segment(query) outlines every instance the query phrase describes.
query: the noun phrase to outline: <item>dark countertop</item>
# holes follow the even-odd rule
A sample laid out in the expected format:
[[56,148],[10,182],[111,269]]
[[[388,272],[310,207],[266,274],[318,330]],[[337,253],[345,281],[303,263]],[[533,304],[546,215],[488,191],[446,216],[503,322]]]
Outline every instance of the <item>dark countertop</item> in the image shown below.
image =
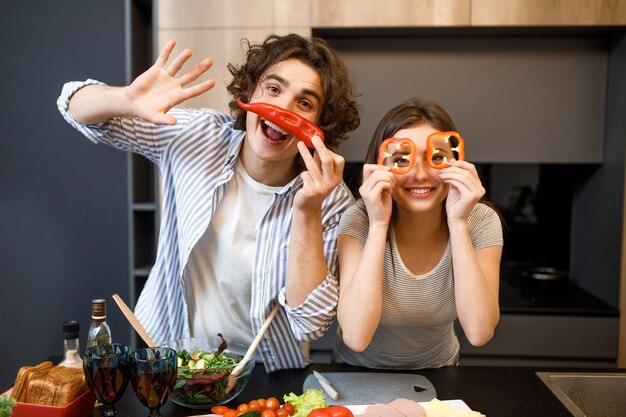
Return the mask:
[[[558,368],[499,367],[458,366],[439,369],[422,370],[413,372],[424,376],[435,386],[439,400],[461,399],[474,410],[481,412],[489,417],[572,417],[568,411],[535,374],[536,371],[567,371],[567,369]],[[314,364],[302,370],[286,370],[267,374],[262,366],[255,367],[250,381],[242,393],[229,405],[235,408],[238,404],[260,398],[275,397],[282,401],[283,395],[293,392],[301,395],[304,382],[313,369],[323,372],[374,372],[369,369],[330,364]],[[130,383],[123,398],[117,405],[118,417],[147,415],[147,411],[136,398]],[[207,414],[211,410],[196,410],[184,408],[169,401],[161,410],[162,417],[177,417]],[[376,381],[372,381],[372,403],[376,402]],[[94,410],[93,417],[102,417],[102,407]],[[626,369],[613,371],[626,373]],[[584,371],[576,368],[577,372]],[[597,372],[608,371],[604,369]]]

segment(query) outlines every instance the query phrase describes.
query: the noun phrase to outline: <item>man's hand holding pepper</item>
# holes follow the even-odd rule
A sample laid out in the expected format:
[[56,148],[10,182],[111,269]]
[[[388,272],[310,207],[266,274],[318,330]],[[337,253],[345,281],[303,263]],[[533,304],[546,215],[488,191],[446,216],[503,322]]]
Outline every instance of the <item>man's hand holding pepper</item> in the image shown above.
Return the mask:
[[307,170],[301,173],[303,181],[303,188],[298,191],[294,198],[294,210],[286,282],[286,294],[287,302],[292,308],[303,303],[314,289],[324,280],[328,273],[324,255],[321,209],[324,200],[343,179],[344,158],[328,149],[319,137],[315,136],[311,139],[315,149],[313,156],[303,142],[298,142],[297,146],[306,166]]

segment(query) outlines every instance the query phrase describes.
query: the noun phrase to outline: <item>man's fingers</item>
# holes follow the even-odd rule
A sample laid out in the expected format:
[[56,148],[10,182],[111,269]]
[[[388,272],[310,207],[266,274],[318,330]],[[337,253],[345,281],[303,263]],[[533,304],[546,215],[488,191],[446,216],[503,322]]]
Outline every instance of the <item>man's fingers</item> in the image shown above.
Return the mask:
[[185,63],[192,55],[192,50],[186,49],[180,53],[167,69],[168,74],[174,77],[180,70]]
[[160,67],[164,67],[170,55],[176,44],[176,40],[169,40],[161,51],[155,63],[156,66]]
[[183,86],[195,80],[204,73],[212,66],[213,62],[210,58],[206,58],[192,69],[180,77],[179,80],[180,85]]
[[185,100],[201,95],[215,86],[215,81],[212,79],[205,81],[200,84],[184,89],[184,95],[183,99]]

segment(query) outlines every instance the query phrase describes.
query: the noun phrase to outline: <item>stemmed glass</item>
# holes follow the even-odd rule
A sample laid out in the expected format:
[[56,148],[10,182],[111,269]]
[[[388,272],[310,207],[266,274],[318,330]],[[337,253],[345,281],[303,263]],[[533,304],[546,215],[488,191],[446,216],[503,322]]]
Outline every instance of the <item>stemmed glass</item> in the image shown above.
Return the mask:
[[159,410],[167,401],[175,384],[177,375],[177,360],[176,351],[170,348],[160,347],[154,347],[139,349],[132,353],[131,376],[130,380],[137,397],[143,405],[149,408],[149,417],[160,417]]
[[104,405],[104,417],[113,417],[117,412],[114,405],[122,396],[128,384],[131,364],[130,346],[118,343],[103,345],[98,345],[87,348],[83,354],[83,369],[87,384],[98,401]]

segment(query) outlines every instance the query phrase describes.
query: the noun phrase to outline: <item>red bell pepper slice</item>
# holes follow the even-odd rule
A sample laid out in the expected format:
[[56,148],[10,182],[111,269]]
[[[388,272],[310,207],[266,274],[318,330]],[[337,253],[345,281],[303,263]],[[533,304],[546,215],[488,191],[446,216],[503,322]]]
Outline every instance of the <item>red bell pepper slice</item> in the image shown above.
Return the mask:
[[464,160],[465,156],[464,141],[457,131],[447,131],[445,132],[436,132],[430,135],[427,140],[427,154],[426,159],[430,166],[436,169],[442,169],[448,167],[451,159],[460,160]]
[[379,148],[379,153],[377,163],[383,165],[390,167],[390,171],[395,174],[401,175],[409,172],[412,170],[415,163],[416,149],[413,141],[407,138],[388,138],[383,141]]
[[280,107],[267,103],[260,102],[250,103],[245,103],[238,99],[237,102],[242,109],[255,113],[280,127],[305,143],[306,147],[313,148],[312,139],[313,136],[318,136],[324,142],[324,134],[318,126],[295,113]]

